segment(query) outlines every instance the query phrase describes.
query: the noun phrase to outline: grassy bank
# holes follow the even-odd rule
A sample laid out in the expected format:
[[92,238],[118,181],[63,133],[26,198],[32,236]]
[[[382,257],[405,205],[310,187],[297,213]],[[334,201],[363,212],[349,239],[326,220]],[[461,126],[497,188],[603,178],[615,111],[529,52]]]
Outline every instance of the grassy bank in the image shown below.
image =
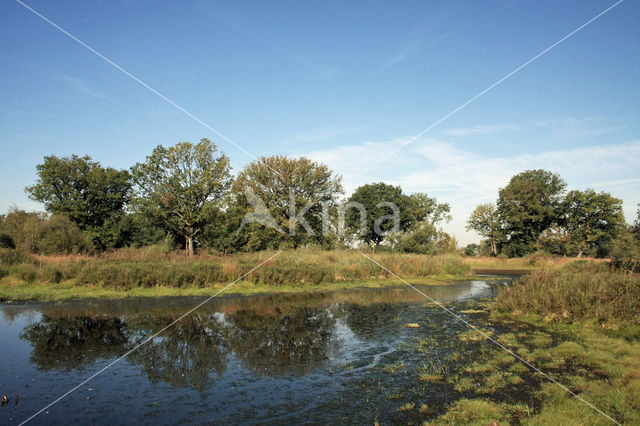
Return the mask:
[[469,424],[488,425],[496,421],[500,424],[544,425],[551,424],[584,425],[609,425],[613,422],[548,379],[548,375],[621,424],[640,424],[640,343],[605,335],[599,329],[585,327],[583,323],[549,323],[532,317],[515,319],[512,315],[492,314],[485,326],[509,326],[510,332],[499,335],[498,340],[513,350],[526,361],[543,371],[545,375],[532,370],[493,344],[482,340],[477,344],[485,347],[484,354],[458,374],[446,378],[460,399],[450,405],[443,413],[428,424]]
[[[510,288],[503,290],[493,302],[474,312],[470,320],[486,329],[504,330],[494,336],[499,342],[618,422],[625,424],[640,424],[640,302],[640,275],[619,272],[604,264],[578,262],[556,269],[539,269],[524,277]],[[474,335],[478,345],[484,345],[484,354],[460,373],[446,378],[461,397],[443,413],[433,420],[431,424],[488,424],[492,422],[524,424],[609,424],[613,422],[567,392],[542,374],[528,367],[475,332],[468,332]]]
[[[223,287],[273,256],[275,252],[248,253],[224,256],[204,255],[188,258],[178,254],[166,254],[158,249],[127,249],[94,257],[79,256],[45,257],[20,256],[16,251],[3,250],[0,254],[0,298],[7,300],[53,300],[72,297],[103,297],[189,295],[208,295]],[[313,290],[331,287],[345,287],[398,282],[392,275],[355,251],[296,250],[283,252],[246,276],[230,291],[248,294],[261,292]],[[375,254],[371,257],[396,274],[413,282],[438,284],[470,276],[472,269],[460,256],[435,256],[396,254]]]
[[612,269],[608,264],[598,264],[584,261],[575,263],[556,269],[545,268],[536,270],[524,277],[509,289],[504,291],[496,298],[495,305],[497,309],[517,315],[534,314],[543,317],[548,321],[557,321],[568,322],[585,321],[604,328],[611,327],[632,326],[638,323],[638,312],[640,312],[640,274],[629,273]]

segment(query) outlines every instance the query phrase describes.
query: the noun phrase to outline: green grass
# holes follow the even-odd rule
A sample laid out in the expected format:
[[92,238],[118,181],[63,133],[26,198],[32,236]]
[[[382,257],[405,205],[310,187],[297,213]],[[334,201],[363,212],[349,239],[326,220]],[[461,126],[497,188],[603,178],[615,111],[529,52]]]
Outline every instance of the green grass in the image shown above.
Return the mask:
[[[518,351],[528,361],[591,404],[623,424],[640,424],[640,341],[630,342],[623,339],[606,336],[600,329],[585,327],[584,323],[567,324],[546,322],[540,318],[520,317],[511,325],[527,331],[517,334],[517,347],[529,347],[531,351]],[[577,425],[588,424],[603,425],[613,423],[588,405],[573,397],[569,393],[540,374],[532,371],[521,363],[514,361],[510,368],[502,364],[502,351],[494,346],[483,357],[464,369],[462,374],[448,378],[455,392],[462,394],[463,398],[452,404],[440,416],[430,420],[432,424],[489,424],[495,420],[500,424],[518,424],[531,425],[562,424]],[[535,342],[542,340],[537,336],[530,336],[528,331],[532,329],[544,330],[545,335],[554,335],[557,340],[550,348],[535,348]],[[508,314],[494,315],[495,322],[513,318]],[[521,401],[508,400],[519,393]]]
[[[3,277],[0,281],[0,301],[12,302],[23,301],[58,301],[68,299],[94,298],[101,299],[115,299],[133,297],[203,296],[210,296],[223,289],[228,283],[218,283],[205,287],[190,287],[178,288],[170,287],[134,288],[127,290],[123,290],[94,286],[79,286],[73,280],[55,284],[30,283]],[[249,295],[273,293],[285,293],[327,291],[361,288],[383,288],[393,286],[404,285],[402,281],[390,279],[382,280],[378,279],[348,282],[326,283],[314,285],[281,285],[275,286],[239,281],[225,290],[223,294]],[[408,279],[406,281],[414,285],[447,285],[462,278],[457,276],[432,276],[432,277]]]
[[[488,307],[489,316],[481,324],[505,331],[494,336],[498,341],[597,408],[622,424],[640,424],[640,275],[618,271],[603,263],[584,261],[553,267],[544,266],[521,279],[511,287],[503,290]],[[443,414],[429,420],[432,424],[513,424],[536,425],[556,424],[579,425],[586,424],[603,425],[613,423],[608,418],[573,396],[545,376],[531,369],[496,346],[470,338],[473,334],[469,331],[459,335],[465,345],[486,345],[482,355],[447,379],[461,398],[449,406]]]
[[603,263],[585,262],[570,264],[558,269],[539,269],[523,277],[513,286],[501,292],[495,300],[495,309],[510,312],[515,315],[534,314],[543,316],[548,321],[570,322],[575,321],[587,321],[595,323],[603,328],[616,329],[622,326],[637,325],[640,308],[640,274],[618,271]]

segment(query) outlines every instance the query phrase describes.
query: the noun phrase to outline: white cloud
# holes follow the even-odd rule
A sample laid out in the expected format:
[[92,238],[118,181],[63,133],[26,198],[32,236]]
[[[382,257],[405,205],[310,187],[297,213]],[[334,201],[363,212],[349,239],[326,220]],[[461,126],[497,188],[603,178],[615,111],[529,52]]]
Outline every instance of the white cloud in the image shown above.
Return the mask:
[[444,134],[454,136],[468,136],[482,134],[482,135],[500,133],[505,132],[516,131],[520,130],[520,127],[514,124],[499,124],[493,125],[490,124],[486,125],[477,125],[469,127],[448,129],[444,131]]
[[63,73],[56,73],[54,76],[55,79],[65,82],[71,89],[81,94],[101,100],[112,103],[116,105],[132,109],[129,105],[119,100],[109,96],[80,79]]
[[366,129],[365,127],[329,127],[331,128],[319,129],[314,129],[296,133],[285,138],[280,142],[286,144],[291,144],[312,142],[331,139],[340,136],[357,133]]
[[487,157],[480,154],[458,148],[453,143],[432,139],[416,140],[410,148],[400,151],[376,168],[358,177],[358,172],[406,140],[398,139],[390,142],[368,142],[308,153],[308,157],[326,163],[335,171],[342,174],[347,194],[362,184],[381,180],[396,185],[401,185],[405,192],[425,192],[451,204],[454,220],[444,228],[457,237],[461,244],[477,241],[477,236],[464,230],[466,219],[478,203],[495,201],[499,188],[504,187],[512,176],[525,170],[540,168],[559,173],[567,182],[570,189],[584,189],[588,187],[609,192],[624,200],[627,219],[632,219],[635,213],[635,206],[640,200],[638,165],[640,161],[640,140],[620,144],[596,145],[572,149],[499,157]]

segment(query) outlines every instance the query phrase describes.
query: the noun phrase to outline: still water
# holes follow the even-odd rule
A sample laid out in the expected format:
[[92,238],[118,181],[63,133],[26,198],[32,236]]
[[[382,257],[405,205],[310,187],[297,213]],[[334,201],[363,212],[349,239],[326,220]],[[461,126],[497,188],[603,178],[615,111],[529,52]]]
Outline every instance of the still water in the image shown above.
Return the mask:
[[[419,367],[450,358],[452,352],[461,350],[460,363],[474,354],[460,348],[455,337],[468,328],[409,287],[396,287],[293,294],[217,297],[33,419],[32,423],[84,424],[125,423],[155,424],[176,423],[342,423],[383,421],[410,422],[397,407],[408,401],[442,407],[456,398],[448,383],[424,383],[417,379]],[[9,402],[0,406],[0,424],[18,424],[198,304],[203,298],[174,297],[107,301],[87,300],[55,303],[0,304],[0,393],[9,396]],[[509,280],[467,281],[440,287],[419,287],[425,293],[460,313],[475,299],[490,297]],[[406,328],[407,323],[418,323],[420,328]]]

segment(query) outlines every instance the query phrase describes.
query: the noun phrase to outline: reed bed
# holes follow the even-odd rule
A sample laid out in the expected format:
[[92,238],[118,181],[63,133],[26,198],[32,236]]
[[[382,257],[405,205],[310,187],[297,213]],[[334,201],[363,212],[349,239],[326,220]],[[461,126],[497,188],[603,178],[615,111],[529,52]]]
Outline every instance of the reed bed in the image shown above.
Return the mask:
[[[49,284],[71,281],[78,285],[103,287],[121,290],[155,287],[205,287],[234,281],[275,254],[275,252],[261,252],[229,255],[203,254],[189,258],[177,253],[166,253],[160,248],[149,247],[142,249],[129,248],[93,257],[72,256],[68,257],[20,256],[9,253],[0,253],[0,278],[7,276],[26,282]],[[309,284],[351,282],[392,278],[392,274],[372,262],[355,251],[326,251],[309,249],[284,251],[242,279],[251,283],[276,286],[281,285],[303,286]],[[452,255],[435,256],[385,253],[370,256],[395,274],[404,278],[414,278],[451,275],[461,276],[471,274],[471,268],[461,257]]]
[[640,311],[640,274],[621,271],[611,267],[609,264],[584,261],[577,261],[560,268],[544,268],[536,270],[520,279],[515,285],[502,291],[496,299],[495,304],[499,309],[517,314],[536,314],[544,316],[548,319],[566,321],[595,320],[604,324],[611,322],[640,322],[638,315]]

